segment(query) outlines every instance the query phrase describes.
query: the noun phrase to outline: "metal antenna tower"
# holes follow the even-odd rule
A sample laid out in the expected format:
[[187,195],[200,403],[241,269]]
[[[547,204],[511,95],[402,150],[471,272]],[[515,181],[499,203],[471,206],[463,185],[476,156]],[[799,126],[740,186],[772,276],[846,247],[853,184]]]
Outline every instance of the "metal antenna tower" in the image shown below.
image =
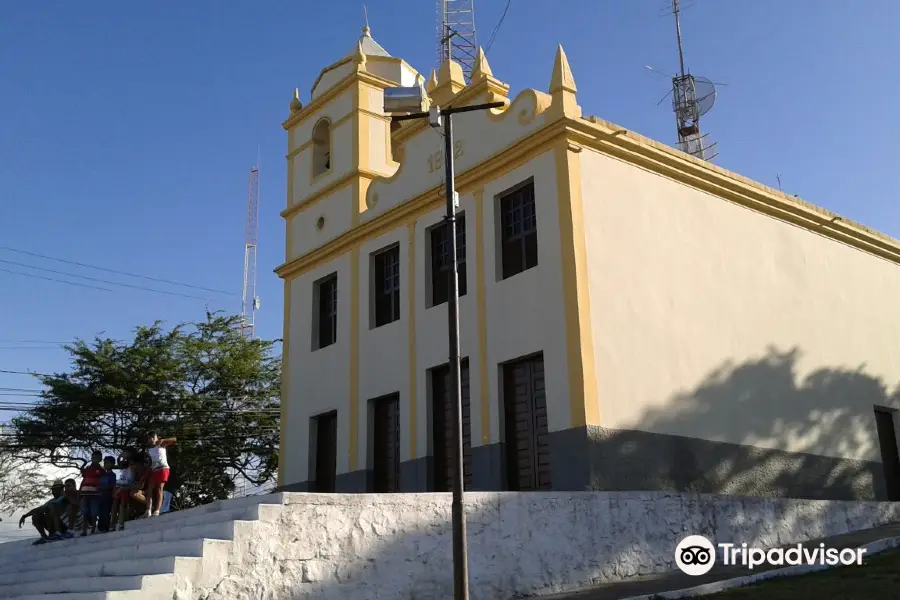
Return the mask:
[[241,334],[248,338],[253,338],[255,333],[255,313],[259,306],[259,299],[256,295],[256,281],[258,230],[259,171],[259,160],[250,170],[244,263],[241,322]]
[[707,79],[693,76],[685,70],[680,23],[680,0],[672,0],[672,11],[674,15],[680,70],[672,79],[673,108],[676,116],[678,137],[678,147],[684,152],[701,159],[711,160],[715,155],[710,155],[714,144],[707,144],[705,135],[701,134],[700,125],[700,117],[710,110],[715,102],[717,92],[714,84]]
[[474,5],[474,0],[437,0],[437,62],[439,66],[448,60],[452,60],[460,65],[468,82],[477,57],[478,48],[476,39]]

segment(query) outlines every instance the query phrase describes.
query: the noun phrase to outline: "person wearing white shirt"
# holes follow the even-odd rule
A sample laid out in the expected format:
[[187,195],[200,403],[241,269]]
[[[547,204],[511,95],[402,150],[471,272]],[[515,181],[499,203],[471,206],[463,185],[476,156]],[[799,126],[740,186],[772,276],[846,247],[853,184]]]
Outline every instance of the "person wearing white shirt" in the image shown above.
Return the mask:
[[158,516],[162,507],[164,488],[169,477],[170,469],[166,450],[176,442],[176,437],[162,439],[156,432],[151,432],[148,436],[148,451],[151,461],[151,473],[149,479],[149,493],[150,499],[144,516]]

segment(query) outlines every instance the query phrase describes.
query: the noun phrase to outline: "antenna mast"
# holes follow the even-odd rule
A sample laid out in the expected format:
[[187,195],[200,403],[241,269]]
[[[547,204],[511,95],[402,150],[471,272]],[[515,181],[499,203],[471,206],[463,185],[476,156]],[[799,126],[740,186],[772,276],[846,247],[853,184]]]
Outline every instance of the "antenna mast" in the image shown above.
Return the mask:
[[241,332],[243,336],[252,339],[255,334],[255,313],[259,306],[259,299],[256,294],[257,247],[258,237],[258,210],[259,188],[259,159],[257,164],[250,169],[244,264],[241,322]]
[[711,109],[716,97],[715,85],[707,79],[695,77],[685,70],[680,23],[680,0],[672,0],[672,9],[674,14],[680,71],[672,80],[673,108],[676,116],[678,137],[678,147],[684,152],[705,160],[712,160],[717,155],[710,152],[715,144],[707,144],[706,135],[701,134],[699,121],[701,116]]
[[437,62],[439,66],[448,60],[452,60],[461,65],[466,81],[469,81],[477,56],[478,49],[475,30],[474,0],[437,0]]

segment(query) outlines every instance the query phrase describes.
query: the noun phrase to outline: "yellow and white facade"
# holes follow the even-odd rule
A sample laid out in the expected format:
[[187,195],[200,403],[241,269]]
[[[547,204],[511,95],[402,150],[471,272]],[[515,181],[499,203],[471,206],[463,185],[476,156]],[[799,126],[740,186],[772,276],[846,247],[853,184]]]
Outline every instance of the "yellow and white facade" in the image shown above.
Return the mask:
[[[900,243],[818,208],[602,120],[581,115],[574,76],[560,46],[546,92],[529,90],[507,99],[508,87],[494,76],[482,52],[469,84],[456,63],[445,63],[425,84],[432,102],[442,106],[504,101],[505,108],[461,114],[454,119],[456,180],[465,226],[466,293],[459,303],[462,353],[467,359],[468,486],[472,489],[685,489],[736,494],[844,498],[885,498],[892,494],[896,438],[889,440],[899,404],[892,394],[900,378]],[[287,229],[286,260],[276,271],[285,283],[285,297],[280,486],[302,490],[333,475],[336,491],[367,491],[385,485],[396,491],[431,491],[440,477],[432,369],[447,363],[447,304],[429,305],[434,275],[431,236],[444,215],[442,138],[423,121],[393,126],[381,107],[385,87],[415,85],[423,76],[375,43],[367,29],[353,51],[321,72],[304,107],[296,94],[284,127],[288,133]],[[505,198],[524,184],[531,190],[537,241],[528,268],[506,277]],[[378,252],[388,248],[399,271],[398,317],[378,326],[376,299],[385,273]],[[333,339],[321,345],[322,281],[336,291]],[[509,402],[525,380],[533,397],[526,415]],[[534,473],[512,475],[524,443]],[[327,445],[315,423],[326,413],[334,430]],[[392,416],[382,417],[372,400],[395,398]],[[522,358],[532,361],[521,380],[507,367]],[[377,455],[385,442],[386,422],[395,457]],[[384,464],[399,466],[385,481]]]

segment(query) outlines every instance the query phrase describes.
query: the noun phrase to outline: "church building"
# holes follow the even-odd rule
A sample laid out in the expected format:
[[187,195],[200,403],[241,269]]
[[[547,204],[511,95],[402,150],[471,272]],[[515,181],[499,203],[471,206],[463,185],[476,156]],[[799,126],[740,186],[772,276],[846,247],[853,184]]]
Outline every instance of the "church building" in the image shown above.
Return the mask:
[[458,242],[466,490],[670,490],[815,498],[900,499],[896,387],[900,379],[900,243],[839,216],[594,116],[582,115],[575,78],[562,47],[558,48],[546,91],[527,89],[509,98],[509,86],[494,75],[482,51],[467,83],[459,65],[449,61],[426,78],[401,58],[391,56],[366,29],[347,55],[319,72],[305,106],[296,91],[283,127],[287,132],[286,261],[276,270],[285,287],[280,483],[281,489],[329,492],[421,492],[450,490],[453,455],[447,333],[448,261],[442,136],[422,120],[392,122],[382,109],[385,88],[422,84],[438,107],[503,101],[504,107],[454,116],[456,184],[460,196]]

